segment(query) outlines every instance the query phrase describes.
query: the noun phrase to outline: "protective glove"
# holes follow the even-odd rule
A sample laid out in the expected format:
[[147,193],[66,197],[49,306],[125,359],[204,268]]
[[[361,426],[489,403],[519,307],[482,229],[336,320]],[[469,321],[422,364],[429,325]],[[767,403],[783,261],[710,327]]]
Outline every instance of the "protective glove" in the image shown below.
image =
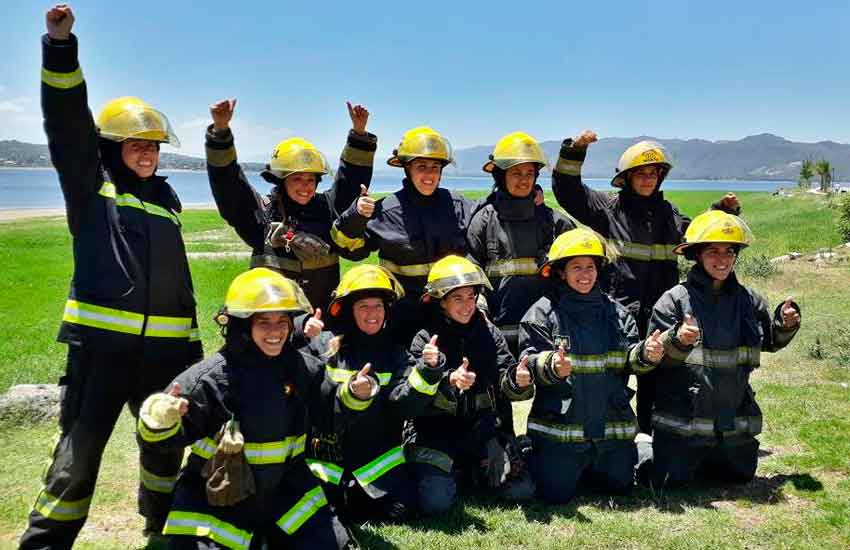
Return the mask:
[[283,248],[287,251],[292,251],[300,261],[305,262],[330,255],[330,245],[316,235],[311,233],[300,231],[295,231],[291,228],[281,223],[274,223],[270,229],[268,240],[272,247],[277,248]]
[[222,427],[217,436],[218,446],[215,453],[202,468],[201,475],[206,479],[205,490],[209,504],[213,506],[231,506],[253,495],[256,491],[253,473],[242,451],[244,446],[244,437],[238,430],[238,423],[231,420]]
[[167,393],[157,393],[150,396],[144,401],[140,410],[140,415],[143,422],[150,428],[156,430],[171,428],[180,421],[181,415],[181,406],[186,400]]

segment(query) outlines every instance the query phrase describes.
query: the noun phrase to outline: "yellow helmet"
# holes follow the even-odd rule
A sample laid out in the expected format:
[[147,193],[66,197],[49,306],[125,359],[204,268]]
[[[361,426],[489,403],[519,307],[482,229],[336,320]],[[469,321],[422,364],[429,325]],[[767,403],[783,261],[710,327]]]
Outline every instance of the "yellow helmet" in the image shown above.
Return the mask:
[[537,163],[541,169],[547,165],[547,159],[538,142],[531,136],[523,132],[514,132],[501,138],[494,148],[493,152],[489,157],[489,161],[482,166],[483,171],[490,173],[495,166],[505,171],[516,165],[528,162]]
[[449,255],[433,264],[429,272],[427,282],[424,288],[423,302],[429,302],[431,298],[441,299],[455,289],[468,286],[483,286],[492,291],[491,284],[481,268],[466,258],[455,255]]
[[358,265],[345,273],[336,289],[332,294],[332,300],[329,306],[329,314],[333,317],[337,317],[342,311],[342,302],[345,298],[361,292],[377,293],[384,295],[389,302],[393,302],[404,296],[404,291],[401,284],[392,273],[382,267],[374,265]]
[[301,137],[292,137],[278,143],[273,150],[269,164],[269,171],[275,176],[282,179],[293,173],[300,172],[313,173],[319,175],[329,174],[330,169],[328,163],[323,154],[311,143]]
[[97,119],[97,126],[101,137],[112,141],[121,142],[127,139],[137,139],[154,141],[168,144],[174,147],[179,147],[180,143],[166,116],[138,97],[126,96],[114,99],[107,103],[100,112]]
[[217,322],[222,325],[227,324],[227,315],[244,319],[256,313],[269,312],[283,312],[293,314],[313,312],[312,306],[297,283],[272,270],[260,267],[249,270],[237,276],[232,282],[227,292],[224,305],[217,318]]
[[710,210],[699,215],[694,218],[685,233],[685,242],[675,247],[673,252],[677,254],[685,254],[686,249],[696,244],[711,243],[725,243],[738,245],[742,247],[747,247],[755,240],[749,227],[740,217],[718,210]]
[[603,267],[616,258],[616,253],[603,237],[594,231],[586,227],[580,227],[565,232],[556,238],[552,244],[544,262],[539,271],[540,275],[547,278],[551,276],[552,264],[575,257],[586,256],[600,258]]
[[435,159],[447,164],[453,161],[451,145],[447,139],[431,128],[426,126],[422,126],[408,130],[404,135],[399,147],[393,151],[393,155],[386,161],[390,166],[401,167],[417,158]]
[[658,185],[660,185],[673,165],[670,160],[670,156],[662,145],[654,141],[641,141],[627,148],[621,156],[616,169],[616,174],[611,183],[612,186],[621,188],[625,186],[627,182],[627,175],[628,171],[641,166],[654,165],[658,165],[660,169],[659,172]]

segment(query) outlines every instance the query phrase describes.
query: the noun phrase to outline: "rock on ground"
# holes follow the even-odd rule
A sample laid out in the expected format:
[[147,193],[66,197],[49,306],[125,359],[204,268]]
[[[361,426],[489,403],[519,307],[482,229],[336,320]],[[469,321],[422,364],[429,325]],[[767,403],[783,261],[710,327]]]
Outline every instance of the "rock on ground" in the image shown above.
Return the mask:
[[54,384],[22,384],[11,387],[5,394],[0,395],[0,420],[26,420],[38,422],[56,419],[59,415],[60,388]]

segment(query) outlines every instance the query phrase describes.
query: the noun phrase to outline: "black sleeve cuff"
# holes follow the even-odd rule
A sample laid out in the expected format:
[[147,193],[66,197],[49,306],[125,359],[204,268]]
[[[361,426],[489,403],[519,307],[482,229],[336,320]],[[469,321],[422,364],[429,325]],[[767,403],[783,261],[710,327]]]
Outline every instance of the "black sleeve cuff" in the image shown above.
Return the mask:
[[567,138],[562,143],[560,151],[560,157],[569,160],[580,161],[584,162],[587,152],[587,147],[582,148],[574,147],[572,138]]
[[78,56],[78,43],[75,35],[71,34],[68,40],[60,40],[54,39],[45,34],[42,38],[43,66],[47,70],[60,73],[69,73],[74,71],[79,67]]
[[377,148],[377,138],[375,134],[367,133],[362,135],[357,133],[353,130],[349,130],[347,141],[348,146],[367,151],[375,151]]
[[206,146],[215,149],[226,149],[232,146],[234,139],[231,130],[228,128],[224,130],[215,130],[212,124],[207,127],[206,136]]

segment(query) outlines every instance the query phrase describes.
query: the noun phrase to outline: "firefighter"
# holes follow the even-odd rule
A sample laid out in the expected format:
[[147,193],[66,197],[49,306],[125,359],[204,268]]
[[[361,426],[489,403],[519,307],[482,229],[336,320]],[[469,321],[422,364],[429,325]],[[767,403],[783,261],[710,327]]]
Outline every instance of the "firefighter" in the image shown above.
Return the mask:
[[750,373],[760,365],[760,353],[778,351],[790,343],[800,326],[800,309],[789,297],[770,314],[767,301],[737,280],[734,268],[741,251],[752,243],[752,232],[738,216],[712,210],[696,217],[687,230],[684,242],[673,250],[694,262],[686,281],[665,292],[654,306],[648,330],[660,331],[666,354],[657,371],[658,397],[652,419],[655,432],[652,444],[653,459],[640,468],[656,486],[682,484],[704,477],[743,484],[753,479],[757,465],[759,442],[755,437],[762,430],[762,415],[749,382]]
[[[406,448],[418,486],[418,495],[421,511],[428,515],[444,512],[452,505],[459,491],[500,490],[511,470],[505,449],[498,439],[496,405],[500,395],[500,378],[518,367],[501,333],[476,306],[478,295],[491,285],[482,270],[466,258],[450,255],[436,262],[430,270],[422,299],[425,305],[426,326],[414,337],[405,382],[394,389],[392,399],[406,400],[407,415],[412,417],[412,430],[406,439]],[[516,499],[530,498],[534,492],[529,480],[524,492],[514,486],[509,496]],[[515,398],[528,398],[528,390],[517,390]]]
[[[618,249],[621,260],[612,266],[601,282],[602,290],[627,307],[636,320],[640,338],[645,337],[647,324],[652,307],[661,294],[678,283],[678,266],[673,247],[681,242],[690,219],[664,198],[661,185],[673,166],[668,151],[655,141],[642,141],[627,148],[621,156],[611,185],[621,190],[614,196],[591,189],[582,182],[581,169],[589,145],[597,141],[596,133],[586,129],[578,138],[564,140],[553,174],[552,185],[557,202],[579,222],[592,228],[606,238]],[[637,413],[640,431],[651,435],[651,414],[654,397],[654,373],[638,377]],[[740,212],[740,203],[734,194],[729,193],[711,206],[735,214]]]
[[311,305],[295,282],[268,268],[254,268],[236,277],[228,289],[225,302],[216,319],[226,340],[221,351],[186,370],[173,381],[168,392],[153,394],[143,404],[138,425],[138,440],[153,450],[182,449],[190,444],[191,452],[177,482],[174,501],[163,530],[172,549],[324,548],[341,549],[349,540],[345,529],[330,509],[320,484],[310,473],[304,458],[307,424],[330,425],[368,404],[376,383],[360,372],[342,385],[330,384],[324,377],[321,363],[291,346],[292,315],[311,311]]
[[[126,402],[134,416],[146,395],[161,388],[185,368],[202,357],[191,278],[180,227],[181,203],[165,179],[157,174],[160,144],[179,145],[166,116],[139,98],[123,97],[108,102],[94,122],[87,104],[87,88],[78,62],[77,37],[71,33],[75,17],[70,7],[60,4],[46,12],[47,34],[43,37],[42,104],[51,158],[57,170],[65,199],[69,230],[73,238],[74,273],[58,339],[68,345],[66,373],[60,380],[62,391],[59,438],[20,544],[21,548],[70,548],[87,518],[104,447]],[[158,532],[166,516],[182,452],[151,453],[140,450],[139,512],[146,518],[146,534]]]
[[[565,503],[571,499],[579,487],[618,494],[629,493],[633,484],[633,470],[637,460],[635,415],[629,402],[634,392],[626,386],[627,374],[648,372],[655,366],[664,352],[657,333],[640,343],[633,315],[599,290],[598,275],[613,256],[608,244],[591,229],[572,229],[555,239],[540,272],[541,277],[555,279],[552,290],[534,304],[521,320],[519,342],[523,356],[531,367],[536,394],[528,420],[528,431],[533,443],[530,467],[541,496],[550,503]],[[520,372],[512,383],[521,388],[532,383],[528,372]]]
[[260,176],[275,187],[268,197],[262,197],[249,182],[238,163],[230,124],[237,100],[222,100],[210,107],[213,124],[209,126],[206,135],[207,170],[212,192],[221,215],[253,250],[251,267],[262,266],[277,270],[297,281],[315,307],[324,310],[340,280],[338,256],[351,257],[346,248],[335,245],[330,233],[333,221],[362,194],[366,194],[372,175],[372,166],[378,138],[365,130],[370,113],[363,106],[347,104],[352,124],[333,185],[328,191],[316,193],[322,178],[330,172],[326,159],[314,145],[300,137],[284,139],[274,149],[268,164]]

